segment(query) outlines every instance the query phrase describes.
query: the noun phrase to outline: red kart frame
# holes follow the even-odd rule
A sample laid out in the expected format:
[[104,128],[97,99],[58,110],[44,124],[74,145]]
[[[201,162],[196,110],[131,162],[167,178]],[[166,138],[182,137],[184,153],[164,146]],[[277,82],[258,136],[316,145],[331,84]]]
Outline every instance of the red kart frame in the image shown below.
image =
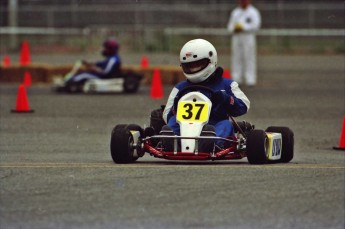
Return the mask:
[[[148,138],[143,141],[144,146],[144,150],[149,153],[155,157],[170,160],[228,160],[241,159],[247,156],[244,151],[238,149],[237,147],[239,143],[237,139],[226,139],[218,137],[205,137],[189,138],[177,136],[166,136],[160,135],[162,136],[153,136]],[[158,138],[160,139],[165,138],[172,138],[176,141],[178,139],[196,139],[194,140],[201,139],[218,139],[230,142],[232,144],[228,147],[216,152],[193,152],[195,153],[189,152],[170,152],[161,150],[154,147],[150,145],[150,139],[156,139]]]

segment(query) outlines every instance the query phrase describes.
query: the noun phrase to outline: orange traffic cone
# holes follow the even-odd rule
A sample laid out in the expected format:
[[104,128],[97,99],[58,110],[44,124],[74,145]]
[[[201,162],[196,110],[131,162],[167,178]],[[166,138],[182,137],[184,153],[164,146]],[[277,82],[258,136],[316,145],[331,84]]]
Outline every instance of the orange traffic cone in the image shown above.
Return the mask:
[[3,59],[3,62],[2,63],[4,67],[9,67],[10,65],[10,57],[7,55],[5,55]]
[[150,94],[152,99],[162,99],[164,97],[163,94],[163,89],[160,74],[160,70],[157,68],[156,67],[153,71],[153,74],[151,88],[151,92]]
[[224,69],[223,73],[223,77],[226,78],[230,79],[231,77],[229,69]]
[[24,75],[23,85],[27,87],[31,86],[32,84],[31,76],[30,72],[25,72]]
[[20,65],[26,65],[30,64],[30,54],[29,45],[27,41],[25,40],[23,40],[21,48],[20,63]]
[[16,104],[16,108],[12,110],[11,111],[11,112],[16,113],[31,113],[35,111],[31,109],[30,109],[27,96],[26,89],[24,85],[23,84],[19,86],[18,91]]
[[340,137],[339,146],[337,147],[333,147],[333,149],[340,150],[345,150],[345,118],[344,116],[343,124]]
[[149,65],[149,61],[147,56],[143,56],[141,60],[141,67],[143,68],[147,68]]

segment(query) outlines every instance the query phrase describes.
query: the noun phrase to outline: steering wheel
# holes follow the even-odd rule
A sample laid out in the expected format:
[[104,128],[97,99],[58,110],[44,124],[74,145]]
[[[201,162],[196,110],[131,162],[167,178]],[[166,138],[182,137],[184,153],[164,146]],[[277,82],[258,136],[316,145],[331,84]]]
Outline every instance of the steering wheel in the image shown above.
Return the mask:
[[179,100],[186,94],[190,92],[197,91],[201,92],[203,94],[209,98],[212,102],[213,104],[213,99],[215,92],[211,89],[208,87],[200,85],[190,85],[192,86],[188,86],[179,91],[175,97],[174,102],[173,108],[176,112],[177,105]]

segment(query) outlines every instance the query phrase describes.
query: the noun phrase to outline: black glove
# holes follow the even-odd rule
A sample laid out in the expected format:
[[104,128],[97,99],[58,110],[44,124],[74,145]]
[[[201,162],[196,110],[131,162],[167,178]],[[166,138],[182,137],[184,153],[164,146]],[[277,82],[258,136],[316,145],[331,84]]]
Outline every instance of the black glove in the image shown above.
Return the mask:
[[211,101],[214,107],[219,106],[225,106],[227,110],[229,110],[233,109],[235,101],[235,100],[234,96],[229,95],[224,91],[216,91],[212,96]]
[[227,101],[229,101],[230,97],[230,96],[225,93],[227,92],[220,90],[222,91],[218,91],[214,93],[213,94],[211,98],[211,102],[216,105],[217,104],[222,104],[226,102]]

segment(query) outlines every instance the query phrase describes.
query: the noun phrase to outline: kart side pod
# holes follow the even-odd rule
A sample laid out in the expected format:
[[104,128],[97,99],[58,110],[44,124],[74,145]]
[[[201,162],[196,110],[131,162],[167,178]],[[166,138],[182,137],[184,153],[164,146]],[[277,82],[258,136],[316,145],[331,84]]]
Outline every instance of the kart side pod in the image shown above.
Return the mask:
[[281,158],[282,148],[282,135],[279,133],[266,133],[268,138],[268,143],[267,156],[268,160],[278,160]]
[[291,161],[294,155],[294,135],[292,131],[287,127],[270,127],[265,130],[267,131],[259,130],[254,130],[249,133],[246,140],[246,152],[249,163],[254,164],[264,164],[270,162],[286,163]]

